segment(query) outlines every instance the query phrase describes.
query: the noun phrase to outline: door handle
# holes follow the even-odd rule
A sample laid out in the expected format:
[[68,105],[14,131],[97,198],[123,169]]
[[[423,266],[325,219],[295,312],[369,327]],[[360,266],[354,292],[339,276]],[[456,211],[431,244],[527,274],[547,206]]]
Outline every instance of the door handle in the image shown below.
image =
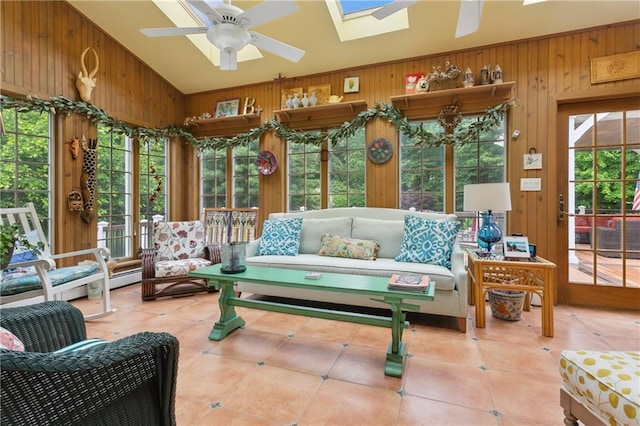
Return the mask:
[[559,194],[559,205],[558,220],[564,220],[565,216],[569,213],[565,210],[565,203],[564,196],[563,194]]

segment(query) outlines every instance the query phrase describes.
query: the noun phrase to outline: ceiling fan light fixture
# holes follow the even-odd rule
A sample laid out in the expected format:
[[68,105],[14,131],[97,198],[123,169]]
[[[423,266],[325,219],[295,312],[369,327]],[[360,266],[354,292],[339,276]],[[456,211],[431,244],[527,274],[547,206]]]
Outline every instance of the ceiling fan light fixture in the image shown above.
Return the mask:
[[213,25],[207,32],[206,36],[209,41],[220,50],[224,50],[228,48],[238,51],[245,47],[250,42],[250,36],[247,30],[234,24],[221,23],[217,25]]

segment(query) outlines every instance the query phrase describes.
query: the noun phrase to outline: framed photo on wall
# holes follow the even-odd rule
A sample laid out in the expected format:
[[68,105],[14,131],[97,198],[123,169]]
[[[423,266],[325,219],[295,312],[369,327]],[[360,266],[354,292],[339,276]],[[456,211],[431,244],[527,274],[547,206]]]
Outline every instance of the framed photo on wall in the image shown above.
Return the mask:
[[234,116],[238,115],[240,98],[236,98],[234,99],[224,100],[216,102],[214,117],[219,117]]
[[355,93],[359,92],[359,77],[348,77],[344,79],[344,85],[343,92],[346,93]]
[[504,250],[504,254],[505,258],[530,258],[529,245],[528,240],[526,236],[506,236],[503,238]]

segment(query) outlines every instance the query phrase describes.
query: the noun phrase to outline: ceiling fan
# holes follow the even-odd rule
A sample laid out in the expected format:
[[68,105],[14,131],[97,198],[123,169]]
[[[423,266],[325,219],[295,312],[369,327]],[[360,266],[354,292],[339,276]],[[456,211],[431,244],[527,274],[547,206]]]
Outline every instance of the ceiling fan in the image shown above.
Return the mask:
[[200,16],[206,17],[208,21],[207,26],[201,27],[175,28],[148,28],[139,30],[144,34],[150,37],[157,37],[193,34],[206,34],[207,39],[220,50],[220,70],[237,70],[237,52],[249,44],[294,62],[298,62],[305,53],[303,50],[250,30],[255,27],[291,14],[300,10],[293,0],[266,0],[262,3],[245,11],[222,0],[185,0],[188,5]]
[[[483,0],[461,0],[460,8],[455,36],[457,38],[462,37],[475,32],[478,30],[483,6]],[[419,0],[395,0],[390,3],[373,12],[372,16],[380,20],[385,18],[417,2]]]

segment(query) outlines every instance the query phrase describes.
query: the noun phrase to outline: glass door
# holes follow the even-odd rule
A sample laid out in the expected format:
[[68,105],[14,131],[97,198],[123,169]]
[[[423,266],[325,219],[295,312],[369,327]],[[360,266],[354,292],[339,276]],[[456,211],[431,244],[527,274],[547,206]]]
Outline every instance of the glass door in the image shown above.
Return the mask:
[[559,276],[558,295],[559,301],[572,304],[634,309],[640,309],[640,97],[560,105],[558,121],[558,168],[559,174],[558,201],[558,245],[567,258],[559,261],[558,270]]

